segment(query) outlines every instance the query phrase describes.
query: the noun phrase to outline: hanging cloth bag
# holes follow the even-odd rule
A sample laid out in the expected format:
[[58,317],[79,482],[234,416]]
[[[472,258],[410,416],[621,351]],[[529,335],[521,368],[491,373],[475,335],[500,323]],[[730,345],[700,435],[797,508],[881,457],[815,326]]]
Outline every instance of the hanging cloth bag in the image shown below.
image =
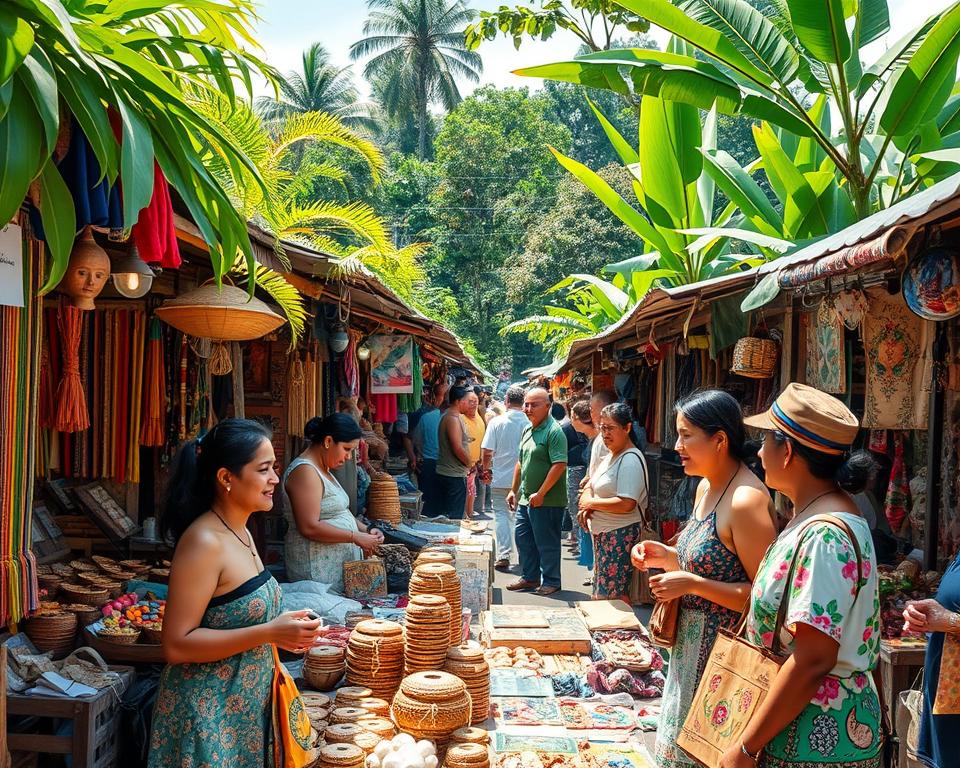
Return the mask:
[[274,644],[272,648],[275,667],[272,689],[272,720],[274,735],[274,768],[304,768],[316,761],[316,756],[311,750],[311,725],[302,699],[293,679],[280,661],[277,648]]
[[[711,652],[687,716],[677,740],[677,745],[698,762],[708,768],[718,768],[722,755],[733,745],[738,743],[745,728],[766,697],[780,668],[787,658],[782,647],[781,634],[787,615],[790,591],[786,589],[780,604],[773,632],[772,649],[758,647],[743,637],[749,610],[749,600],[735,632],[721,628]],[[862,574],[863,561],[858,541],[847,523],[833,515],[818,515],[805,522],[797,538],[798,543],[784,584],[792,584],[801,542],[805,533],[813,524],[825,522],[836,526],[847,534],[856,552],[858,572]]]

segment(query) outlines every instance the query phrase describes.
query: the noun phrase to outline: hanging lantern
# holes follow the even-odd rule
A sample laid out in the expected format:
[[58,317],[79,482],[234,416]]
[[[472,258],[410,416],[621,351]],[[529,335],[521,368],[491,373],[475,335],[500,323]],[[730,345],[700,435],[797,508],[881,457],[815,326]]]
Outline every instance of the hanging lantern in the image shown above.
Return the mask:
[[359,360],[364,361],[369,359],[371,352],[370,348],[364,343],[357,350],[357,356]]
[[124,297],[133,299],[142,297],[150,291],[154,277],[154,273],[150,267],[140,256],[137,247],[133,246],[127,255],[117,261],[113,269],[112,274],[115,289]]
[[181,296],[166,301],[156,310],[156,314],[168,324],[189,335],[197,337],[231,341],[241,341],[259,339],[281,326],[286,321],[282,316],[274,312],[262,301],[250,295],[244,290],[226,283],[219,287],[211,283],[202,286]]
[[344,352],[349,344],[349,337],[346,325],[342,322],[336,322],[330,328],[328,339],[329,345],[332,351],[338,354]]

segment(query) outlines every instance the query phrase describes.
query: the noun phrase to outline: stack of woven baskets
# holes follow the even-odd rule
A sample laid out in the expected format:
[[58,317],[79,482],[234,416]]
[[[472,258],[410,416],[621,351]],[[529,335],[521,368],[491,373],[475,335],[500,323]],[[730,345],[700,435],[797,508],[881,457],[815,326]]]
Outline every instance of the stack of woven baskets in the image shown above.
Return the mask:
[[479,645],[473,644],[450,648],[448,652],[444,670],[461,679],[465,684],[470,695],[472,704],[471,724],[475,725],[487,719],[489,711],[490,697],[490,673],[489,666],[485,658],[483,649]]
[[439,752],[447,745],[453,732],[469,724],[471,716],[471,703],[469,694],[463,681],[446,672],[420,672],[405,678],[393,700],[392,715],[394,721],[400,729],[418,739],[433,740]]
[[329,744],[321,749],[319,759],[312,768],[363,768],[365,759],[365,753],[361,748],[353,744],[337,743]]
[[414,564],[414,568],[424,565],[434,563],[438,563],[454,565],[455,560],[452,554],[444,551],[427,549],[421,550],[416,559]]
[[451,609],[446,599],[440,595],[420,594],[412,597],[406,609],[405,624],[405,674],[409,675],[417,672],[441,669],[448,653]]
[[370,754],[381,740],[380,737],[356,723],[332,724],[325,729],[323,738],[329,744],[351,744],[361,748],[366,756]]
[[369,695],[385,699],[391,699],[398,688],[402,679],[404,664],[404,635],[402,626],[394,622],[376,619],[370,619],[359,623],[350,634],[346,654],[346,677],[348,684],[356,686],[364,686],[370,690]]
[[490,760],[488,747],[475,743],[460,743],[450,747],[446,754],[445,763],[445,768],[490,768]]
[[452,565],[440,563],[429,563],[415,568],[410,581],[409,594],[412,598],[418,595],[438,595],[446,599],[450,607],[449,646],[455,646],[461,644],[462,634],[462,609],[461,586],[455,569]]
[[321,691],[328,691],[333,689],[343,676],[345,671],[345,649],[337,646],[317,646],[310,649],[305,657],[302,674],[304,679],[315,689]]
[[396,480],[388,474],[382,473],[373,478],[367,492],[367,517],[373,520],[383,520],[395,526],[399,525],[401,521],[401,509],[399,492]]
[[307,715],[313,729],[322,732],[328,724],[329,720],[329,715],[331,702],[329,696],[319,693],[303,691],[301,697]]
[[56,659],[66,656],[73,648],[77,627],[77,615],[72,612],[51,607],[50,611],[46,610],[24,621],[24,631],[39,651],[44,652],[51,651]]

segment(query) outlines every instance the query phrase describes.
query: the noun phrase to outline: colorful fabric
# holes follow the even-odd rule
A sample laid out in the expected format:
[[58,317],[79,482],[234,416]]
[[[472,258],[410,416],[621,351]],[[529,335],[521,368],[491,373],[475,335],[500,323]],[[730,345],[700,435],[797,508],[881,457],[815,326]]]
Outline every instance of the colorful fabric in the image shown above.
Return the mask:
[[631,548],[640,540],[641,524],[637,522],[610,531],[593,534],[594,558],[593,599],[628,599],[633,572],[630,557]]
[[397,398],[397,394],[371,394],[369,397],[369,404],[374,409],[373,421],[378,423],[389,424],[396,422],[398,414]]
[[845,392],[845,364],[844,325],[837,313],[825,300],[815,312],[805,315],[806,328],[807,354],[806,383],[828,393],[841,394]]
[[[271,645],[262,645],[215,662],[167,665],[162,673],[155,707],[148,764],[149,768],[180,768],[184,766],[230,766],[234,768],[259,768],[272,765],[271,693],[274,669]],[[201,621],[201,627],[223,630],[263,624],[274,619],[281,611],[281,589],[267,570],[232,591],[211,601]]]
[[[690,768],[697,765],[676,746],[677,737],[685,720],[714,642],[720,627],[732,628],[740,618],[738,612],[723,608],[703,598],[688,595],[681,598],[676,642],[671,652],[657,736],[655,756],[658,768]],[[738,557],[723,544],[716,530],[716,510],[701,521],[692,516],[680,534],[676,546],[680,568],[712,580],[733,583],[750,581]]]
[[167,182],[157,162],[155,160],[153,193],[150,203],[140,211],[137,222],[133,226],[131,233],[141,258],[148,264],[154,264],[164,269],[179,269],[182,262],[179,250],[171,198]]
[[863,320],[863,338],[867,361],[866,372],[866,394],[862,427],[906,430],[926,429],[929,395],[932,378],[931,344],[933,323],[921,319],[908,310],[899,294],[891,296],[879,288],[869,292],[870,311]]
[[910,489],[904,447],[904,435],[900,432],[894,432],[894,458],[888,484],[884,506],[884,514],[890,526],[892,532],[896,534],[900,532],[908,513],[910,505]]

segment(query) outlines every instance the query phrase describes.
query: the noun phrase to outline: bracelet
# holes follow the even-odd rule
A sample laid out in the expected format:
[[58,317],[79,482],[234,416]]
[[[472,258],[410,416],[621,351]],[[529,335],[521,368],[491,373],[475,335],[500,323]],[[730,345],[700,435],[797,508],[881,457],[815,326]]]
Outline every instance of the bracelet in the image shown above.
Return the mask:
[[741,753],[748,758],[755,764],[758,762],[762,749],[758,750],[756,754],[750,753],[746,747],[744,742],[741,742]]

